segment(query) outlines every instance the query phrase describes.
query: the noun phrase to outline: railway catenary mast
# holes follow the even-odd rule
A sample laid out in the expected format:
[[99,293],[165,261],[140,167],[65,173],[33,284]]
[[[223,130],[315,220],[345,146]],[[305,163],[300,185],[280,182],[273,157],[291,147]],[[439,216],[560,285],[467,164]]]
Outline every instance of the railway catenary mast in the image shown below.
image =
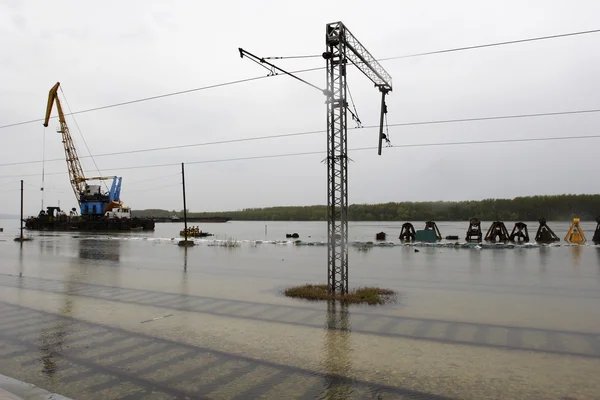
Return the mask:
[[327,130],[328,204],[327,209],[328,231],[328,292],[344,294],[348,292],[348,222],[347,218],[348,196],[347,118],[348,106],[347,98],[346,69],[348,62],[352,63],[372,81],[381,94],[380,126],[378,140],[378,154],[381,155],[383,140],[389,141],[384,132],[384,121],[387,110],[385,99],[387,94],[392,91],[392,78],[341,21],[326,24],[326,50],[322,55],[327,64],[327,88],[323,90],[291,73],[239,47],[240,57],[245,56],[262,65],[270,67],[270,75],[276,75],[278,71],[288,75],[320,91],[327,96]]
[[[120,200],[121,179],[115,176],[107,177],[96,177],[86,178],[66,121],[62,107],[58,97],[59,81],[49,91],[47,106],[44,122],[44,126],[47,128],[53,105],[56,104],[60,126],[57,132],[61,133],[69,175],[71,186],[80,207],[80,211],[81,215],[92,216],[102,216],[105,212],[121,206],[122,204]],[[106,194],[100,193],[100,185],[89,185],[85,182],[92,180],[109,180],[113,180],[110,192]]]
[[382,142],[384,138],[383,128],[384,117],[387,111],[385,96],[392,91],[392,78],[341,21],[326,24],[326,50],[323,54],[327,64],[327,154],[328,176],[328,205],[327,209],[328,231],[328,280],[329,292],[348,293],[348,216],[347,212],[348,202],[347,111],[347,98],[346,69],[348,62],[352,63],[372,81],[382,94],[378,154],[381,155]]

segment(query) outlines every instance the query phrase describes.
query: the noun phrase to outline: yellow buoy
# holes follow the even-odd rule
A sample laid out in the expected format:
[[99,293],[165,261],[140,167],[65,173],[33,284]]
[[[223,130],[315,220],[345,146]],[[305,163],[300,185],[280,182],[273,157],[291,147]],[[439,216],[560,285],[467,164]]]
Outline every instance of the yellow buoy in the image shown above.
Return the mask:
[[564,240],[569,243],[578,244],[584,244],[587,240],[583,231],[580,226],[580,218],[573,218],[572,223],[566,235]]

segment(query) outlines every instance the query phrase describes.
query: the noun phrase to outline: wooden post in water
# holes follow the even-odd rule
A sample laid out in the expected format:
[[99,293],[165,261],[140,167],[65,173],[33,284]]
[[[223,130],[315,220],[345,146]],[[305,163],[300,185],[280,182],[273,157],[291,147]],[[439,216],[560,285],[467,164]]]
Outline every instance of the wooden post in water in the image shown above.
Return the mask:
[[179,241],[178,245],[181,246],[193,246],[195,242],[191,241],[188,241],[187,217],[186,201],[185,178],[184,163],[181,164],[182,172],[182,178],[183,200],[183,204],[184,210],[183,208],[184,216],[184,239],[183,241]]
[[23,241],[23,180],[21,180],[20,183],[21,194],[20,215],[20,240]]
[[20,183],[21,198],[20,217],[20,236],[15,238],[14,239],[15,242],[20,242],[22,246],[23,241],[28,241],[32,239],[30,238],[25,238],[23,234],[23,219],[24,197],[23,180],[21,180]]
[[183,199],[183,204],[184,210],[183,208],[184,216],[184,238],[187,243],[187,232],[188,234],[187,227],[187,218],[186,199],[185,182],[185,178],[184,163],[181,164],[182,170],[182,179]]

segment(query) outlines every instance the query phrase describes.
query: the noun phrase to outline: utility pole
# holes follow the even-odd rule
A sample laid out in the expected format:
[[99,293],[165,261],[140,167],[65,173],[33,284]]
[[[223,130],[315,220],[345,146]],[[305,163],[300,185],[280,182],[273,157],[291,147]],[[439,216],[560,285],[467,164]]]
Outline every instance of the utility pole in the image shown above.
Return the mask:
[[328,289],[330,293],[346,294],[348,290],[348,227],[347,212],[348,200],[347,113],[348,105],[347,98],[346,68],[349,62],[354,65],[370,79],[382,94],[381,105],[378,154],[381,155],[382,141],[390,142],[384,133],[384,123],[387,112],[385,97],[392,89],[392,80],[390,76],[377,61],[352,34],[341,21],[326,24],[326,50],[322,55],[326,62],[327,88],[324,90],[271,63],[265,58],[261,58],[239,47],[240,57],[246,57],[269,70],[269,76],[276,75],[281,72],[318,90],[327,96],[327,194],[328,246]]

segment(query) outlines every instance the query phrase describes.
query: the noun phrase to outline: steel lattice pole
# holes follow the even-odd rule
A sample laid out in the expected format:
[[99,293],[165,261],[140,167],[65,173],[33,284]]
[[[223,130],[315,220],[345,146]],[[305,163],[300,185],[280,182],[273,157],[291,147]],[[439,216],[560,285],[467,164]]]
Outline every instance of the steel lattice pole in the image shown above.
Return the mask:
[[348,242],[347,209],[348,198],[347,187],[347,142],[346,81],[346,48],[344,40],[344,25],[339,23],[327,24],[326,31],[326,45],[329,56],[327,60],[327,121],[328,125],[327,134],[328,202],[327,212],[328,222],[328,286],[330,292],[344,294],[348,292]]

